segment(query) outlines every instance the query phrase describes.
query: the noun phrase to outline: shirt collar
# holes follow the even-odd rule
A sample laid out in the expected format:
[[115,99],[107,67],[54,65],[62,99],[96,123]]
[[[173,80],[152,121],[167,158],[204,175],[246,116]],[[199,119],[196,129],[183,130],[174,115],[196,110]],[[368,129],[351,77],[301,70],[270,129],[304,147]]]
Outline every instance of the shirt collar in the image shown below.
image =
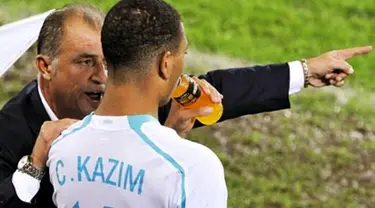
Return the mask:
[[48,104],[44,97],[44,96],[41,90],[40,84],[39,80],[37,84],[38,86],[38,93],[42,102],[43,105],[48,115],[51,120],[51,121],[55,121],[58,120],[57,116],[55,114]]

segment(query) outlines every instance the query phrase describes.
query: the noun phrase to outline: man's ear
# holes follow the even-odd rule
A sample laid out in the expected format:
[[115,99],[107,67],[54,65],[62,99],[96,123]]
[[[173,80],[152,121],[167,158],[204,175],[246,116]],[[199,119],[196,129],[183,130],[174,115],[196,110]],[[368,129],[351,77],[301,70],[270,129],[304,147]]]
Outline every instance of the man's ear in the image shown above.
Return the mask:
[[170,51],[166,51],[161,55],[159,65],[159,75],[162,79],[166,80],[170,78],[173,68],[172,61],[172,55]]
[[52,74],[51,60],[48,56],[42,55],[37,55],[36,60],[36,65],[38,69],[39,72],[43,78],[47,80],[51,80]]

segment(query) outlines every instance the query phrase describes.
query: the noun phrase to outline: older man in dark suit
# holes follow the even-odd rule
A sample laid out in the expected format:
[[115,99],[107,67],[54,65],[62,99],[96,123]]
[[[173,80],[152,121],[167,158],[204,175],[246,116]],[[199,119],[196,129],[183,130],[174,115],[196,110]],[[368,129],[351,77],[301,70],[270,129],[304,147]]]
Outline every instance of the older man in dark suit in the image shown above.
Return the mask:
[[[96,109],[100,101],[106,76],[104,67],[105,63],[102,52],[100,40],[100,31],[103,21],[104,14],[91,6],[73,5],[53,12],[45,21],[38,40],[38,55],[36,59],[36,64],[39,71],[39,80],[30,82],[22,91],[8,102],[0,112],[0,207],[18,208],[35,207],[54,207],[52,200],[52,187],[45,169],[45,162],[50,143],[68,125],[75,121],[63,118],[80,119]],[[346,76],[352,72],[352,67],[344,60],[352,56],[368,53],[372,48],[364,47],[330,52],[309,60],[294,61],[287,63],[212,71],[200,76],[201,82],[207,81],[224,96],[223,103],[225,109],[221,121],[249,114],[285,109],[290,107],[289,95],[309,85],[316,87],[330,85],[341,86]],[[193,125],[192,118],[209,113],[201,110],[183,110],[175,102],[159,109],[159,120],[165,125],[173,128],[181,134],[186,133]],[[214,101],[217,96],[215,90],[205,89],[212,92]],[[44,123],[47,121],[55,121],[55,123]],[[195,127],[200,126],[199,122],[195,123]]]

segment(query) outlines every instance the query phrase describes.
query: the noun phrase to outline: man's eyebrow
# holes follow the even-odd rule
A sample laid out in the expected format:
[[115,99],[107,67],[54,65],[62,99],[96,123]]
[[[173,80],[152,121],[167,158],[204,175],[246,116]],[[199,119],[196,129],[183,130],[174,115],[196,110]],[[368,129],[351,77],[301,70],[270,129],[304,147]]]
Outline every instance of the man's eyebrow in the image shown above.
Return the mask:
[[98,55],[89,53],[84,53],[77,55],[74,59],[74,60],[78,60],[84,58],[94,58],[98,57]]

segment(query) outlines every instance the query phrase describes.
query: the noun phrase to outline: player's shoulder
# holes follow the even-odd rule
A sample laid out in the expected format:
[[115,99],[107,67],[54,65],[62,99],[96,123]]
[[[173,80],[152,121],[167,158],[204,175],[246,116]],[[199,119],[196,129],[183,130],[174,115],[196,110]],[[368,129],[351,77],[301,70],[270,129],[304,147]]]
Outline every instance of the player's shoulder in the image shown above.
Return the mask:
[[208,147],[202,144],[186,139],[181,138],[179,141],[180,145],[179,151],[181,151],[184,156],[183,162],[185,166],[190,167],[201,168],[207,170],[209,169],[214,170],[223,170],[223,166],[220,159],[214,151]]
[[[171,156],[175,158],[186,166],[190,166],[195,165],[195,166],[199,163],[203,166],[208,165],[210,166],[215,165],[219,168],[222,168],[222,165],[217,155],[209,148],[201,144],[183,138],[179,136],[175,130],[161,125],[157,126],[150,123],[145,125],[143,129],[146,134],[160,147],[170,154]],[[154,129],[151,131],[147,129]],[[154,126],[153,128],[150,126]]]
[[66,140],[68,138],[73,136],[77,136],[77,133],[87,130],[86,126],[87,127],[90,121],[89,122],[90,117],[86,117],[82,120],[80,120],[74,123],[61,132],[61,134],[52,142],[51,147],[51,148],[62,141],[62,140]]
[[224,169],[220,159],[215,152],[206,146],[203,145],[198,143],[187,140],[184,140],[185,142],[190,144],[186,154],[188,155],[188,162],[189,166],[192,166],[198,168],[202,168],[207,170],[211,169],[212,170],[222,170]]
[[171,139],[175,140],[176,139],[180,139],[181,137],[177,134],[175,130],[164,126],[162,125],[158,122],[146,122],[142,124],[141,128],[140,128],[142,132],[152,139],[156,139],[157,140],[163,138],[168,140]]

